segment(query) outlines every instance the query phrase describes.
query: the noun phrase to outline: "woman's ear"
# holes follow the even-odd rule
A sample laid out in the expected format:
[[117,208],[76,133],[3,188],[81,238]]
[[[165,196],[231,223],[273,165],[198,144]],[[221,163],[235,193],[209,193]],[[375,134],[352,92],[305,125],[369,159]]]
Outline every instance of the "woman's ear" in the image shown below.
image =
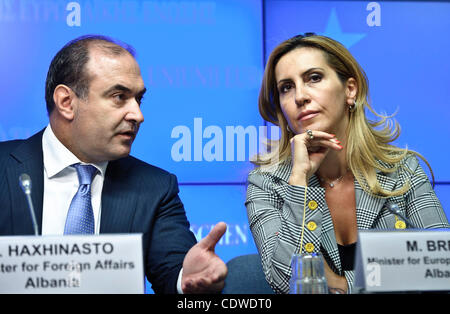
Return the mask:
[[77,97],[70,87],[63,84],[60,84],[54,89],[53,98],[55,105],[54,110],[58,112],[59,115],[68,120],[73,120],[74,116],[74,104]]
[[348,79],[346,83],[346,96],[347,104],[349,105],[353,105],[356,99],[358,88],[356,80],[352,77]]

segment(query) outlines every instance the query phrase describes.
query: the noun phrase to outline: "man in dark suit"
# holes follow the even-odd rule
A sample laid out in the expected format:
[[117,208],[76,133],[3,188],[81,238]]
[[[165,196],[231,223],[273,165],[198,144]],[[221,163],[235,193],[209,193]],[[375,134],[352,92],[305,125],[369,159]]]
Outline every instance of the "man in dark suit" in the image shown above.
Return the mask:
[[[22,235],[33,234],[33,229],[26,201],[18,183],[19,176],[23,173],[29,174],[33,183],[33,199],[40,234],[54,234],[81,233],[112,233],[142,233],[146,275],[156,293],[196,293],[221,291],[227,272],[226,264],[214,253],[214,247],[226,230],[225,223],[218,223],[210,234],[198,243],[190,230],[183,206],[178,196],[178,184],[174,175],[130,156],[131,146],[144,119],[140,109],[140,102],[146,90],[132,48],[127,45],[102,36],[84,36],[70,42],[57,53],[50,66],[46,83],[46,100],[50,123],[45,129],[26,140],[17,140],[0,143],[0,235]],[[89,183],[83,183],[78,165],[90,170]],[[80,210],[86,215],[80,221],[71,212]],[[80,193],[82,184],[87,184],[90,194]],[[83,197],[83,206],[74,205],[77,197]],[[88,220],[86,229],[77,229],[82,223],[84,227]]]

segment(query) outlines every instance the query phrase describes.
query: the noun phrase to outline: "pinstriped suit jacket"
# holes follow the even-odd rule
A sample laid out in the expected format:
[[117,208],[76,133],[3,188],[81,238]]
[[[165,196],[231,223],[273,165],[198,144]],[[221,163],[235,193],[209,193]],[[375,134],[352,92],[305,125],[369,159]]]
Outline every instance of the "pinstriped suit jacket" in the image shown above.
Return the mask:
[[[108,163],[101,198],[101,214],[100,233],[143,233],[143,250],[145,273],[152,285],[153,290],[158,293],[177,293],[176,286],[178,276],[186,253],[197,241],[190,230],[182,202],[178,196],[178,184],[175,176],[163,170],[129,156]],[[43,174],[42,131],[26,140],[0,142],[0,235],[30,235],[34,234],[26,200],[18,181],[20,174],[29,173],[33,183],[32,197],[40,232],[42,228],[42,213],[44,188]]]
[[[305,243],[313,243],[315,252],[321,252],[332,269],[337,273],[346,277],[350,292],[354,281],[354,272],[342,270],[332,219],[325,200],[325,191],[320,185],[318,178],[314,174],[309,181],[306,196],[306,205],[313,199],[319,205],[313,210],[308,207],[304,210],[305,187],[289,185],[288,181],[291,173],[291,161],[287,160],[275,167],[268,169],[258,168],[249,173],[246,205],[250,227],[261,258],[264,272],[267,280],[276,293],[288,293],[291,274],[290,264],[293,253],[299,253],[303,215],[305,215],[305,224],[313,220],[318,226],[312,232],[305,227],[302,253],[305,253]],[[382,188],[391,191],[397,189],[410,179],[411,187],[408,192],[401,196],[388,198],[376,197],[365,192],[355,178],[355,189],[357,224],[358,230],[369,229],[393,229],[397,218],[383,207],[386,202],[396,202],[403,214],[408,218],[419,228],[450,228],[449,224],[441,205],[434,192],[427,176],[414,156],[409,156],[404,159],[396,172],[385,174],[378,171],[377,176]]]

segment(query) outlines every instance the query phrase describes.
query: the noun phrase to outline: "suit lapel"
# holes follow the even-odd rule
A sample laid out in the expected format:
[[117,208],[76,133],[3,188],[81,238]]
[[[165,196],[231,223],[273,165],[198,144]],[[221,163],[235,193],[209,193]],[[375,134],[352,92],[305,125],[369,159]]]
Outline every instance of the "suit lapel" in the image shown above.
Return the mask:
[[42,226],[43,190],[44,189],[43,172],[43,164],[42,141],[43,130],[30,138],[16,148],[11,154],[13,166],[9,167],[6,171],[8,184],[10,189],[12,217],[12,223],[13,233],[18,235],[33,234],[33,230],[31,217],[25,195],[21,189],[19,182],[19,176],[24,173],[28,174],[32,181],[32,200],[39,230],[41,234]]
[[[386,198],[377,197],[364,191],[356,179],[354,180],[355,188],[356,209],[357,217],[357,224],[359,230],[363,230],[372,228],[374,221],[383,207],[386,201]],[[380,172],[377,172],[377,179],[383,189],[389,191],[393,191],[398,181]]]
[[100,233],[127,233],[132,232],[132,225],[138,199],[137,194],[137,190],[132,185],[132,181],[137,182],[136,178],[132,178],[129,176],[128,169],[130,165],[127,158],[109,162],[106,172],[102,193],[101,204],[101,214]]
[[[377,197],[365,192],[356,179],[354,180],[356,208],[357,222],[358,230],[365,229],[370,229],[379,213],[386,201],[386,198]],[[337,270],[342,270],[342,267],[340,259],[339,251],[336,240],[334,226],[332,222],[332,218],[328,208],[328,207],[323,210],[323,223],[321,236],[322,238],[321,242],[325,251],[324,254],[328,255],[328,258],[331,259],[334,265]],[[391,191],[396,187],[396,180],[389,177],[381,173],[377,173],[377,178],[382,188],[386,190]],[[318,182],[314,185],[320,186]]]

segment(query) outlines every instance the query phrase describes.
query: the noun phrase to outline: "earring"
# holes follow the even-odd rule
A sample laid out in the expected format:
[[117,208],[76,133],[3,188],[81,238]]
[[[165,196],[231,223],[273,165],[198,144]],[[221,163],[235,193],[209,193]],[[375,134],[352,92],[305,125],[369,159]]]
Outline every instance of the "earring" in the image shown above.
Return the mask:
[[352,105],[349,105],[349,112],[352,113],[356,110],[356,106],[357,104],[355,99],[354,102]]
[[288,124],[287,123],[286,128],[288,132],[289,133],[293,133],[290,129]]

